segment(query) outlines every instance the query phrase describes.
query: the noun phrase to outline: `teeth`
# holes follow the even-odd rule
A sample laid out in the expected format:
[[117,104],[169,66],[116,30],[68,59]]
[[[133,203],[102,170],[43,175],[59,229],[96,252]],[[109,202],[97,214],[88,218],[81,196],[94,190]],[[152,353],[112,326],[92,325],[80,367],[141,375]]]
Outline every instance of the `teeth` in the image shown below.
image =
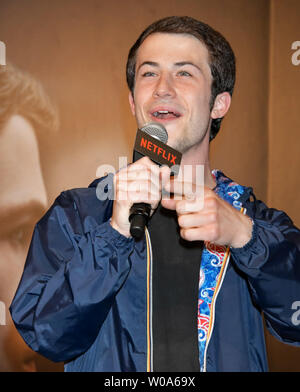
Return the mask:
[[170,112],[167,110],[159,110],[161,111],[157,111],[152,114],[156,117],[161,114],[167,114]]
[[156,117],[157,117],[161,114],[165,114],[172,113],[177,117],[179,117],[179,115],[173,112],[171,112],[167,110],[159,110],[161,111],[157,111],[152,114]]

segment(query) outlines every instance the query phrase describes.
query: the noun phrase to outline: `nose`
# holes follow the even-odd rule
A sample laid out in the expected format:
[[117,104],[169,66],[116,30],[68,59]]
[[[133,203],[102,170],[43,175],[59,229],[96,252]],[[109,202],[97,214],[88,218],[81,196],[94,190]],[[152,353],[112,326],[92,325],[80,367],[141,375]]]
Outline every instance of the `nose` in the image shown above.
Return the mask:
[[165,74],[161,74],[158,80],[153,93],[154,97],[159,98],[167,98],[174,97],[175,95],[175,90],[170,76]]

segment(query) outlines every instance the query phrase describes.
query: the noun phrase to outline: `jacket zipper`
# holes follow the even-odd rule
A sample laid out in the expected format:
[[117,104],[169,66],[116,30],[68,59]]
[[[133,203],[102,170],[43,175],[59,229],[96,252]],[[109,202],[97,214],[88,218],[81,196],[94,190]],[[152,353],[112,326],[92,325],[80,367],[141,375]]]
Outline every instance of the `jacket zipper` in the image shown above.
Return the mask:
[[226,253],[224,257],[223,266],[224,266],[220,273],[219,281],[218,281],[216,285],[216,289],[212,300],[211,307],[210,321],[209,325],[207,341],[205,347],[203,363],[203,372],[206,372],[207,362],[206,364],[207,351],[210,340],[213,332],[215,315],[215,304],[223,282],[226,272],[230,257],[230,253],[229,246],[226,250]]
[[153,340],[152,317],[152,249],[150,237],[148,229],[146,227],[145,232],[146,236],[147,252],[147,372],[153,372]]

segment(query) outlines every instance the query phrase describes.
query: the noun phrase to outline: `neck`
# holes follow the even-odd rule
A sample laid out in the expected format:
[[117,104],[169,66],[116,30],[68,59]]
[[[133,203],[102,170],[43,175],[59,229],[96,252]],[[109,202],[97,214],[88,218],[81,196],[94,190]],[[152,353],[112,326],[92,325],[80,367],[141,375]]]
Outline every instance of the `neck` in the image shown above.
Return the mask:
[[211,173],[210,163],[209,158],[209,137],[205,137],[203,141],[200,144],[193,147],[187,151],[182,155],[181,167],[185,167],[187,165],[192,166],[192,182],[196,183],[197,172],[196,168],[201,165],[203,168],[204,181],[204,185],[212,189],[217,185]]

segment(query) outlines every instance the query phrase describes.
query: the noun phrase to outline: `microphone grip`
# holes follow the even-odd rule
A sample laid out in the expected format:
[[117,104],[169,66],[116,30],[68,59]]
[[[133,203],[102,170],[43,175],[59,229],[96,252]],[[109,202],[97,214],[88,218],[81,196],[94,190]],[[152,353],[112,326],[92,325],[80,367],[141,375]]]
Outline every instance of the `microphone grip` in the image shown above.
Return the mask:
[[143,236],[145,231],[145,227],[147,224],[150,216],[151,210],[151,205],[147,203],[134,203],[130,209],[129,219],[130,223],[130,235],[137,240],[141,239]]

